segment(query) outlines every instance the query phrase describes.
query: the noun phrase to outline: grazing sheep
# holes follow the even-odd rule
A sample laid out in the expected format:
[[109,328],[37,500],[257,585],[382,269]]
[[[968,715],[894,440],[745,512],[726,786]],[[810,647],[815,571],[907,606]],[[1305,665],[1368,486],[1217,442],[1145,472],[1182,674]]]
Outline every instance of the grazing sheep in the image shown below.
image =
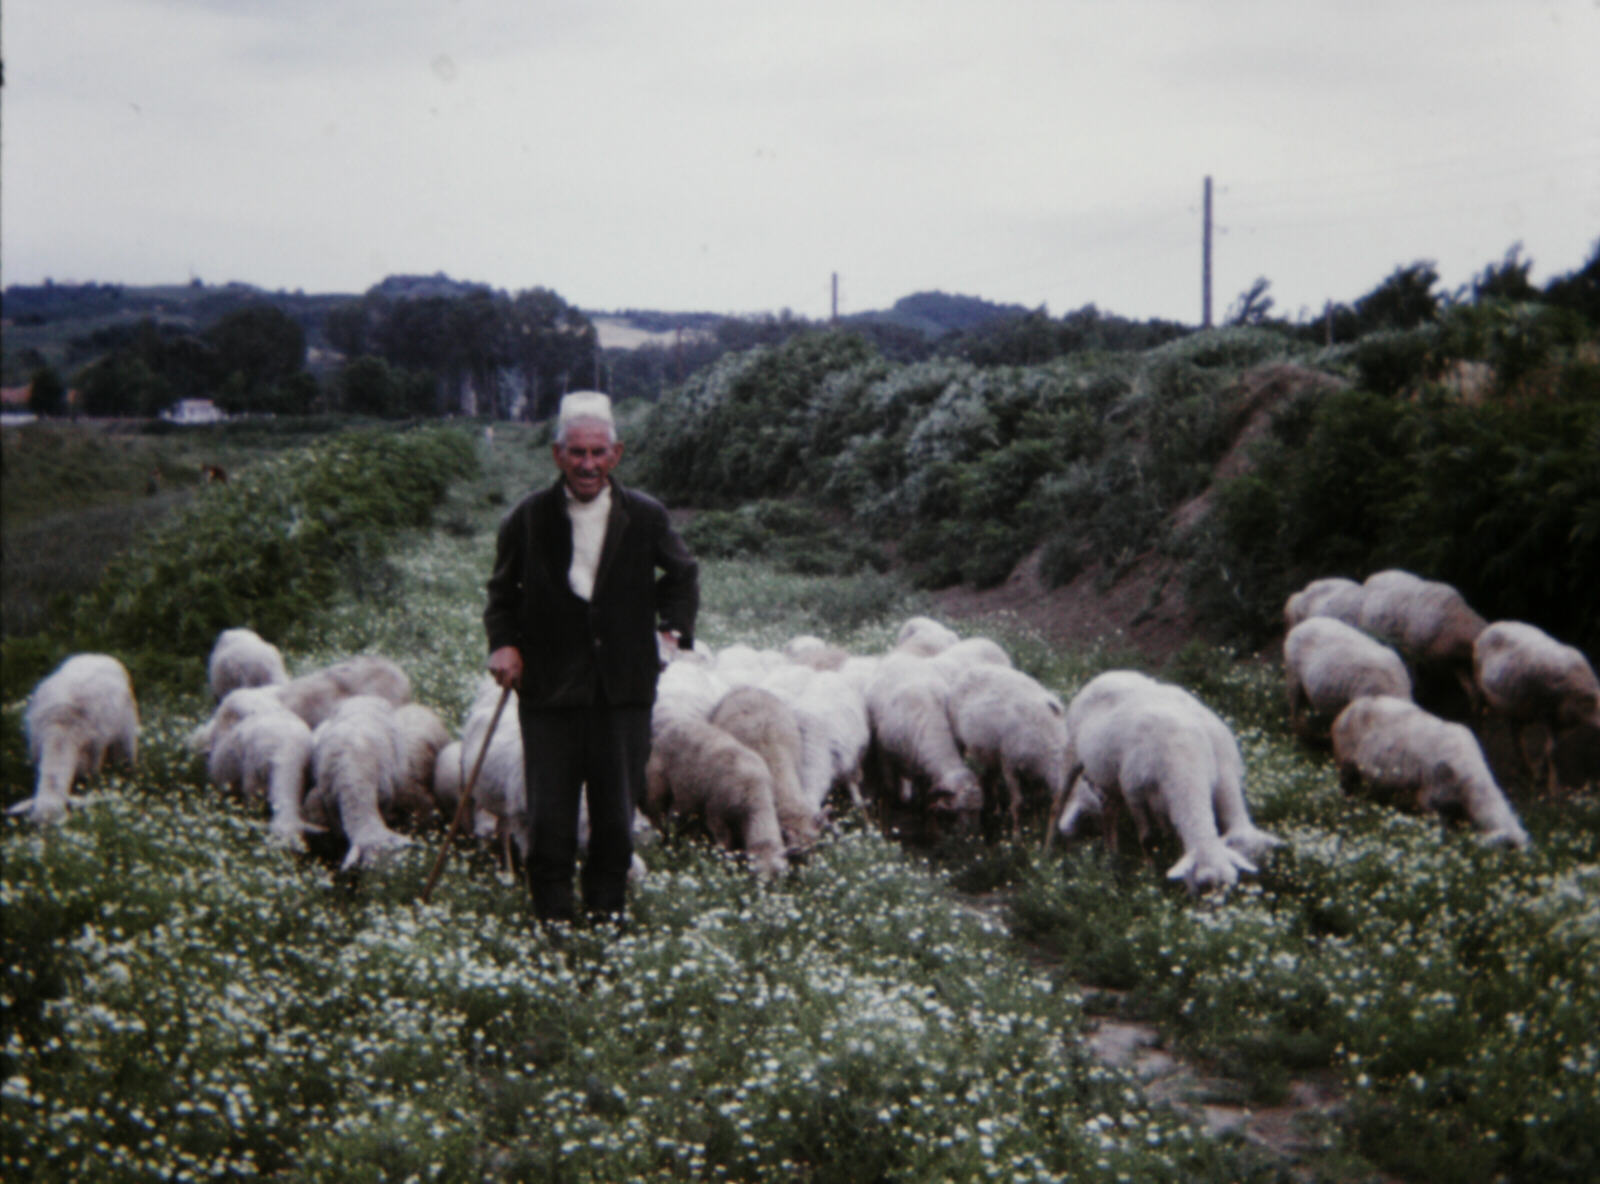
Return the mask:
[[817,670],[834,671],[841,669],[850,657],[849,653],[840,647],[832,645],[813,635],[800,635],[785,644],[782,652],[790,662]]
[[843,786],[856,809],[865,809],[861,793],[862,767],[872,738],[865,697],[841,671],[815,670],[798,665],[775,671],[760,684],[783,699],[793,711],[800,727],[802,746],[799,769],[802,792],[811,809],[820,816],[834,787]]
[[140,722],[131,681],[120,661],[105,654],[81,654],[70,657],[38,684],[30,697],[25,717],[30,757],[37,769],[34,797],[11,806],[7,813],[25,816],[38,825],[61,823],[72,800],[69,792],[77,779],[96,775],[110,754],[132,767],[136,761]]
[[954,681],[968,670],[976,666],[991,666],[999,668],[1011,668],[1013,664],[1008,653],[997,643],[986,637],[975,637],[961,640],[944,648],[927,660],[953,685]]
[[429,819],[437,812],[432,784],[438,753],[452,741],[443,721],[432,710],[421,704],[411,703],[394,708],[393,720],[397,739],[397,770],[395,794],[395,809],[417,822]]
[[1300,736],[1326,738],[1333,718],[1356,697],[1384,694],[1410,700],[1411,684],[1403,661],[1395,651],[1356,628],[1332,617],[1313,616],[1292,627],[1284,640],[1284,670],[1291,724]]
[[1102,812],[1120,799],[1129,808],[1142,844],[1147,840],[1152,816],[1166,821],[1178,835],[1185,853],[1166,875],[1183,880],[1192,894],[1235,883],[1240,871],[1256,872],[1256,860],[1280,841],[1251,823],[1242,794],[1243,762],[1227,725],[1188,692],[1132,672],[1116,670],[1093,679],[1068,706],[1066,723],[1069,736],[1064,794],[1059,794],[1052,831],[1071,836],[1083,815]]
[[952,630],[931,618],[918,616],[904,622],[897,636],[894,652],[926,657],[932,656],[957,643],[961,639]]
[[312,732],[303,720],[278,702],[256,699],[259,708],[242,715],[213,736],[208,763],[208,776],[213,783],[235,789],[252,805],[265,799],[270,809],[269,842],[295,852],[305,850],[304,833],[318,829],[304,822],[301,812],[311,762]]
[[1283,611],[1285,629],[1290,630],[1305,620],[1315,617],[1325,617],[1335,619],[1352,626],[1358,626],[1364,595],[1363,586],[1350,578],[1330,577],[1313,581],[1287,599]]
[[1347,792],[1362,782],[1386,795],[1413,795],[1417,808],[1436,812],[1460,807],[1489,844],[1525,848],[1530,840],[1492,776],[1475,737],[1466,726],[1441,720],[1409,701],[1389,696],[1356,698],[1334,721],[1331,734],[1334,756]]
[[769,650],[757,650],[750,646],[742,644],[736,644],[726,648],[716,655],[712,668],[715,674],[729,686],[752,685],[758,683],[765,675],[788,661],[780,652]]
[[1062,790],[1068,741],[1065,708],[1060,699],[1031,677],[1008,666],[979,663],[956,676],[950,689],[949,710],[954,736],[967,758],[992,778],[997,772],[1005,786],[1012,835],[1019,834],[1024,801],[1024,783],[1043,785],[1045,801],[1050,802]]
[[707,664],[685,660],[681,657],[667,664],[658,677],[655,702],[652,706],[652,735],[656,734],[671,722],[683,718],[708,719],[715,706],[731,688],[731,684]]
[[1426,580],[1404,571],[1388,570],[1370,575],[1364,584],[1359,628],[1398,649],[1413,671],[1413,692],[1419,700],[1437,700],[1439,693],[1430,683],[1442,677],[1457,685],[1466,696],[1470,707],[1476,703],[1476,688],[1472,678],[1473,643],[1487,624],[1450,584]]
[[458,739],[446,745],[436,756],[432,782],[435,801],[439,810],[447,816],[453,816],[458,804],[465,779],[462,772],[463,746]]
[[282,701],[314,729],[330,716],[341,701],[357,695],[377,696],[398,707],[411,700],[410,680],[404,671],[389,659],[374,655],[362,655],[343,660],[293,680],[277,689]]
[[208,682],[214,700],[219,701],[236,688],[280,685],[290,681],[280,650],[248,628],[232,628],[219,633],[208,660]]
[[851,655],[837,672],[864,698],[883,658],[875,655]]
[[382,854],[411,845],[408,838],[391,830],[382,813],[393,806],[401,770],[399,755],[401,747],[392,703],[376,695],[356,695],[342,701],[313,732],[312,767],[313,788],[304,801],[304,816],[313,824],[344,833],[350,845],[341,869],[372,865]]
[[503,690],[486,676],[480,680],[476,696],[463,725],[458,782],[463,787],[480,755],[484,754],[474,790],[474,832],[480,839],[496,841],[509,863],[511,845],[515,844],[519,857],[526,861],[531,845],[531,824],[526,791],[526,770],[516,691],[512,691],[491,738],[488,730]]
[[865,695],[873,737],[878,752],[885,792],[909,802],[917,791],[925,788],[931,810],[952,817],[962,826],[976,821],[981,812],[983,799],[981,785],[963,759],[951,728],[948,712],[948,686],[942,674],[925,658],[898,652],[883,659]]
[[[1554,752],[1558,737],[1578,729],[1600,732],[1600,679],[1581,651],[1556,640],[1534,625],[1504,620],[1486,627],[1474,643],[1474,673],[1485,709],[1506,718],[1518,731],[1519,748],[1535,781],[1545,781],[1553,794],[1560,787]],[[1537,755],[1527,743],[1530,724],[1544,729],[1545,741]]]
[[733,688],[718,704],[708,720],[758,754],[765,762],[771,775],[773,800],[787,851],[804,851],[816,843],[818,836],[817,812],[801,789],[800,765],[803,749],[800,726],[793,710],[775,694],[758,686]]
[[686,718],[668,725],[654,741],[647,767],[644,812],[658,828],[664,828],[670,816],[702,820],[715,841],[729,850],[743,850],[753,870],[764,879],[773,879],[788,869],[768,766],[759,755],[710,722]]
[[209,720],[191,733],[188,741],[192,750],[201,755],[208,753],[245,719],[257,713],[282,711],[288,708],[279,694],[280,686],[241,687],[229,692],[219,703]]

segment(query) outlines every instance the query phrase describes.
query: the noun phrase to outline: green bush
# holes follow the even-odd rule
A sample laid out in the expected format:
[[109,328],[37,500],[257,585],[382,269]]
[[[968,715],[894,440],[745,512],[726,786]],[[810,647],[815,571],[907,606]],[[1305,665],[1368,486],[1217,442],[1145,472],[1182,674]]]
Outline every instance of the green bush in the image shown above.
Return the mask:
[[1253,470],[1220,486],[1209,530],[1194,541],[1188,581],[1192,604],[1227,634],[1259,642],[1278,627],[1278,615],[1288,594],[1315,577],[1338,574],[1359,577],[1396,565],[1454,584],[1489,619],[1527,619],[1593,653],[1600,647],[1600,608],[1592,592],[1592,573],[1600,568],[1600,391],[1589,366],[1577,363],[1564,372],[1560,386],[1543,397],[1468,405],[1441,398],[1401,401],[1357,390],[1323,397],[1304,426],[1296,408],[1289,428],[1257,448]]
[[845,575],[866,571],[882,571],[888,564],[881,550],[863,539],[851,538],[816,512],[798,504],[763,499],[731,511],[710,510],[699,513],[684,528],[683,535],[690,548],[701,558],[766,558],[782,570],[805,575]]
[[368,431],[339,435],[260,463],[229,484],[210,488],[182,512],[166,520],[109,565],[98,586],[81,601],[73,623],[74,648],[111,650],[128,657],[142,686],[148,680],[191,682],[219,631],[232,626],[249,626],[269,637],[288,639],[338,587],[381,588],[388,577],[381,558],[388,537],[400,529],[425,526],[451,481],[475,468],[476,456],[469,436],[453,429],[430,428],[411,432]]

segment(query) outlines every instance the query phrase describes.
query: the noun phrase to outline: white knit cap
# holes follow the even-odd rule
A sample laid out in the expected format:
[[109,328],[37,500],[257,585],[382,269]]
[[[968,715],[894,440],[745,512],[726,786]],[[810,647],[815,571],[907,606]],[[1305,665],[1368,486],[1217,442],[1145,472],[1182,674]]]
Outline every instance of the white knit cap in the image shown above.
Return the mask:
[[606,394],[595,391],[576,391],[565,395],[560,403],[557,421],[556,434],[558,439],[563,437],[569,425],[580,420],[598,421],[605,424],[615,432],[615,427],[610,399]]

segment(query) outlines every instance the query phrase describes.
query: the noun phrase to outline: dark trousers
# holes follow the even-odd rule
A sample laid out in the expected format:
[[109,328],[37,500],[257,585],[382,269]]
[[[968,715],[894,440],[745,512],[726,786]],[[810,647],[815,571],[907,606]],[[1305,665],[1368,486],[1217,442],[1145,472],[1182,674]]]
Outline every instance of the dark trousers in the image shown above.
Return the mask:
[[534,913],[541,920],[570,921],[576,919],[573,880],[576,865],[580,796],[586,788],[591,836],[581,878],[584,909],[590,913],[619,916],[625,907],[627,879],[632,859],[632,829],[635,805],[644,791],[644,773],[650,750],[650,707],[613,707],[602,703],[586,707],[524,710],[520,713],[531,833],[529,875]]

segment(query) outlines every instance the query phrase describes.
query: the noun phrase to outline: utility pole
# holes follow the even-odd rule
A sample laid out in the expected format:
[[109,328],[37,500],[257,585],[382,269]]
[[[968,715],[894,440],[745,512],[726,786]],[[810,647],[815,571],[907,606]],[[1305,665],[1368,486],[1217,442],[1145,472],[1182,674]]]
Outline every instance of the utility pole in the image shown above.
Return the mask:
[[1203,223],[1202,310],[1202,328],[1207,329],[1212,328],[1212,178],[1208,174],[1204,180]]
[[838,274],[836,271],[832,273],[832,291],[831,314],[831,322],[836,324],[838,320]]

